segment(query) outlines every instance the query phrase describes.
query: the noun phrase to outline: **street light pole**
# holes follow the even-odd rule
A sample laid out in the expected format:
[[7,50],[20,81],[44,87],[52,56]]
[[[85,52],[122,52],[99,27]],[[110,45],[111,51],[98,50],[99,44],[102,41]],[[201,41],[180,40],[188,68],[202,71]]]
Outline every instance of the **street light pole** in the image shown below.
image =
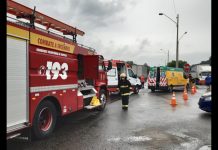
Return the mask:
[[178,55],[179,51],[178,53],[179,49],[179,42],[178,38],[179,34],[179,15],[178,13],[176,19],[178,20],[175,21],[165,14],[163,13],[159,13],[159,15],[164,15],[165,16],[176,24],[177,31],[176,44],[176,68],[178,68],[178,64],[179,54]]
[[179,42],[178,38],[179,34],[178,36],[179,32],[179,15],[178,13],[176,18],[177,18],[176,28],[177,26],[177,35],[176,48],[176,68],[178,68],[179,52]]
[[187,35],[187,32],[182,33],[184,34],[179,38],[179,42],[186,33]]

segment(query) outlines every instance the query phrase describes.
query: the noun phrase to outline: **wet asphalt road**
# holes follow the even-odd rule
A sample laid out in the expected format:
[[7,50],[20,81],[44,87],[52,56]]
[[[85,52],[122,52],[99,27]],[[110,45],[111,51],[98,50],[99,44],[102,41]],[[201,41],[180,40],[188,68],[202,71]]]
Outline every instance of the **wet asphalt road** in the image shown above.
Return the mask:
[[147,88],[140,91],[139,95],[131,95],[130,97],[129,110],[125,111],[121,109],[121,100],[113,100],[108,103],[105,110],[103,112],[95,111],[83,111],[75,113],[59,119],[55,130],[51,137],[38,141],[29,142],[24,140],[16,139],[8,140],[7,145],[7,149],[14,150],[75,150],[87,150],[91,149],[96,150],[127,150],[132,149],[141,150],[154,150],[158,149],[163,150],[196,150],[205,145],[211,145],[211,114],[203,111],[198,108],[198,101],[200,96],[206,91],[206,87],[200,86],[195,95],[188,94],[188,100],[186,103],[182,98],[183,91],[176,91],[176,98],[178,105],[175,107],[171,107],[170,100],[172,96],[171,93],[165,92],[158,92],[152,93]]

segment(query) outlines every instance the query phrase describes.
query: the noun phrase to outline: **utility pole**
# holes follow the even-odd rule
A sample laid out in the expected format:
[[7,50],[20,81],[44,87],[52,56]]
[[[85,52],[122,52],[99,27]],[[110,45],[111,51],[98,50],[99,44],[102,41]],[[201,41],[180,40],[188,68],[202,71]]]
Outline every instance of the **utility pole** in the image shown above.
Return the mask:
[[176,24],[177,28],[177,39],[176,44],[177,42],[176,47],[176,68],[178,68],[178,65],[179,61],[178,63],[179,59],[179,42],[178,38],[179,34],[179,15],[178,13],[176,19],[177,17],[177,26]]
[[165,14],[163,13],[159,13],[159,15],[164,15],[165,16],[176,24],[177,31],[176,42],[176,68],[178,68],[178,64],[179,54],[178,55],[179,47],[179,43],[178,39],[179,33],[179,14],[177,14],[176,21],[175,21],[171,18]]

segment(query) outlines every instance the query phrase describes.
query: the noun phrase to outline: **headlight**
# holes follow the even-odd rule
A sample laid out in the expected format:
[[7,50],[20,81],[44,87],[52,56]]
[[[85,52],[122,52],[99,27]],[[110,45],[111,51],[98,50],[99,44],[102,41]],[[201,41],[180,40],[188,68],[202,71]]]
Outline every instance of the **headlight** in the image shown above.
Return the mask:
[[204,100],[207,101],[211,101],[211,96],[207,96],[209,97],[205,97]]

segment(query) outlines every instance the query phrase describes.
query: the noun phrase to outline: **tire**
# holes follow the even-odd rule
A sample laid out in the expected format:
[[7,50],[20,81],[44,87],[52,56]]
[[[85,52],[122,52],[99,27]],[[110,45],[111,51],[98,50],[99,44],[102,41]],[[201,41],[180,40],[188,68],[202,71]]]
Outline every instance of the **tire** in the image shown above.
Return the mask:
[[107,92],[103,89],[101,89],[99,94],[99,98],[100,102],[102,105],[101,106],[97,108],[97,110],[102,111],[105,109],[107,100],[106,93]]
[[48,137],[53,131],[55,127],[57,118],[57,113],[55,105],[51,102],[46,100],[39,104],[39,105],[36,110],[33,121],[33,125],[32,130],[34,139],[42,139]]
[[139,92],[139,86],[137,84],[134,89],[134,94],[138,94]]

